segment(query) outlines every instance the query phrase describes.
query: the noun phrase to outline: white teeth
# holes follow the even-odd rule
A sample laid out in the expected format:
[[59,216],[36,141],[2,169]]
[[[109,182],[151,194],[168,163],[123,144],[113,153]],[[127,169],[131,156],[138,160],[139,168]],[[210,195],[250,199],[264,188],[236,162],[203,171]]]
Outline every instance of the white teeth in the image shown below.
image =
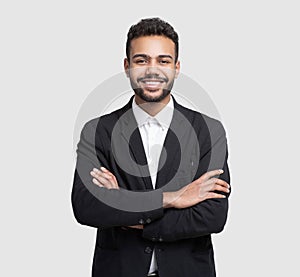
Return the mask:
[[146,82],[148,81],[144,82],[148,85],[157,85],[161,83],[159,82]]

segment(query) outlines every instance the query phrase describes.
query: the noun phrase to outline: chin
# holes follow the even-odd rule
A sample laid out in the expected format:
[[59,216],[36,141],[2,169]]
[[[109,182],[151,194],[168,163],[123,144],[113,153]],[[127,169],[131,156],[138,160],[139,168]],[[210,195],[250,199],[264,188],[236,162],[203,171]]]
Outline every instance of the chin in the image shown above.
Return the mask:
[[138,89],[134,89],[135,93],[143,100],[147,102],[159,102],[166,98],[170,93],[170,90],[164,89],[160,90],[156,92],[153,92],[145,90],[141,88],[136,88]]

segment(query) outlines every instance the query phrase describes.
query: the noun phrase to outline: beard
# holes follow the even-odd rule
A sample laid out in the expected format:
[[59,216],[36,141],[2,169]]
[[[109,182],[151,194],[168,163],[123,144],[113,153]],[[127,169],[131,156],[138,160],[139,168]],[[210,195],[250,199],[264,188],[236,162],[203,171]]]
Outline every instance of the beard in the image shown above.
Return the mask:
[[152,97],[152,96],[145,93],[144,89],[140,88],[136,88],[132,90],[143,100],[147,102],[159,102],[166,98],[169,95],[171,91],[170,89],[163,89],[161,94],[155,97]]
[[[169,79],[164,79],[164,80],[167,84],[166,88],[163,88],[161,93],[160,94],[156,96],[152,96],[151,93],[151,92],[146,93],[144,89],[139,86],[131,80],[131,85],[135,93],[143,100],[147,102],[153,102],[151,103],[159,102],[166,98],[170,93],[173,87],[174,81],[175,80],[171,80],[169,83]],[[139,79],[138,81],[140,81]]]

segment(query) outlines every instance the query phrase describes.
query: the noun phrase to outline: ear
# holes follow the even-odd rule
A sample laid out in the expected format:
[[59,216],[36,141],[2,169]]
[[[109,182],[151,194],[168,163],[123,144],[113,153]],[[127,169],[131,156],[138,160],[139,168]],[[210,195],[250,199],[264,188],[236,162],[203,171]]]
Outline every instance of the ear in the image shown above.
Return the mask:
[[124,69],[127,77],[129,78],[129,62],[127,58],[124,58]]
[[180,62],[178,59],[175,65],[175,78],[177,78],[180,72]]

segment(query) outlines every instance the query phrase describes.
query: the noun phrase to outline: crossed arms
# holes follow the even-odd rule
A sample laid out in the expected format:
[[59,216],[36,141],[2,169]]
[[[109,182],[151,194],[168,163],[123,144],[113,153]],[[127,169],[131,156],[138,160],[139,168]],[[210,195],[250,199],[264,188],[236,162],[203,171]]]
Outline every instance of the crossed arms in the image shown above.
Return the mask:
[[[201,236],[222,231],[226,222],[228,206],[228,197],[230,193],[229,176],[227,161],[224,162],[223,168],[210,171],[203,174],[198,178],[185,186],[175,191],[165,191],[158,189],[146,194],[132,195],[120,187],[117,177],[110,170],[110,164],[106,156],[102,142],[96,143],[97,156],[87,154],[92,147],[93,143],[91,138],[87,134],[88,128],[96,128],[91,124],[86,124],[82,132],[80,141],[78,147],[77,168],[75,171],[72,195],[72,202],[74,214],[79,223],[99,228],[107,228],[115,226],[125,226],[135,228],[143,229],[143,237],[153,240],[153,238],[168,241]],[[148,211],[134,212],[121,210],[110,206],[102,202],[94,195],[101,193],[103,197],[108,196],[114,196],[116,202],[152,202],[154,207],[159,207]],[[220,137],[212,147],[227,147],[226,142],[225,132],[221,132]],[[79,164],[84,164],[85,172],[84,176],[78,172],[78,166]],[[200,167],[208,162],[204,160],[209,158],[209,153],[202,158],[199,164]],[[223,178],[219,177],[220,173]],[[99,158],[101,166],[99,166]],[[95,193],[91,193],[92,189]]]

